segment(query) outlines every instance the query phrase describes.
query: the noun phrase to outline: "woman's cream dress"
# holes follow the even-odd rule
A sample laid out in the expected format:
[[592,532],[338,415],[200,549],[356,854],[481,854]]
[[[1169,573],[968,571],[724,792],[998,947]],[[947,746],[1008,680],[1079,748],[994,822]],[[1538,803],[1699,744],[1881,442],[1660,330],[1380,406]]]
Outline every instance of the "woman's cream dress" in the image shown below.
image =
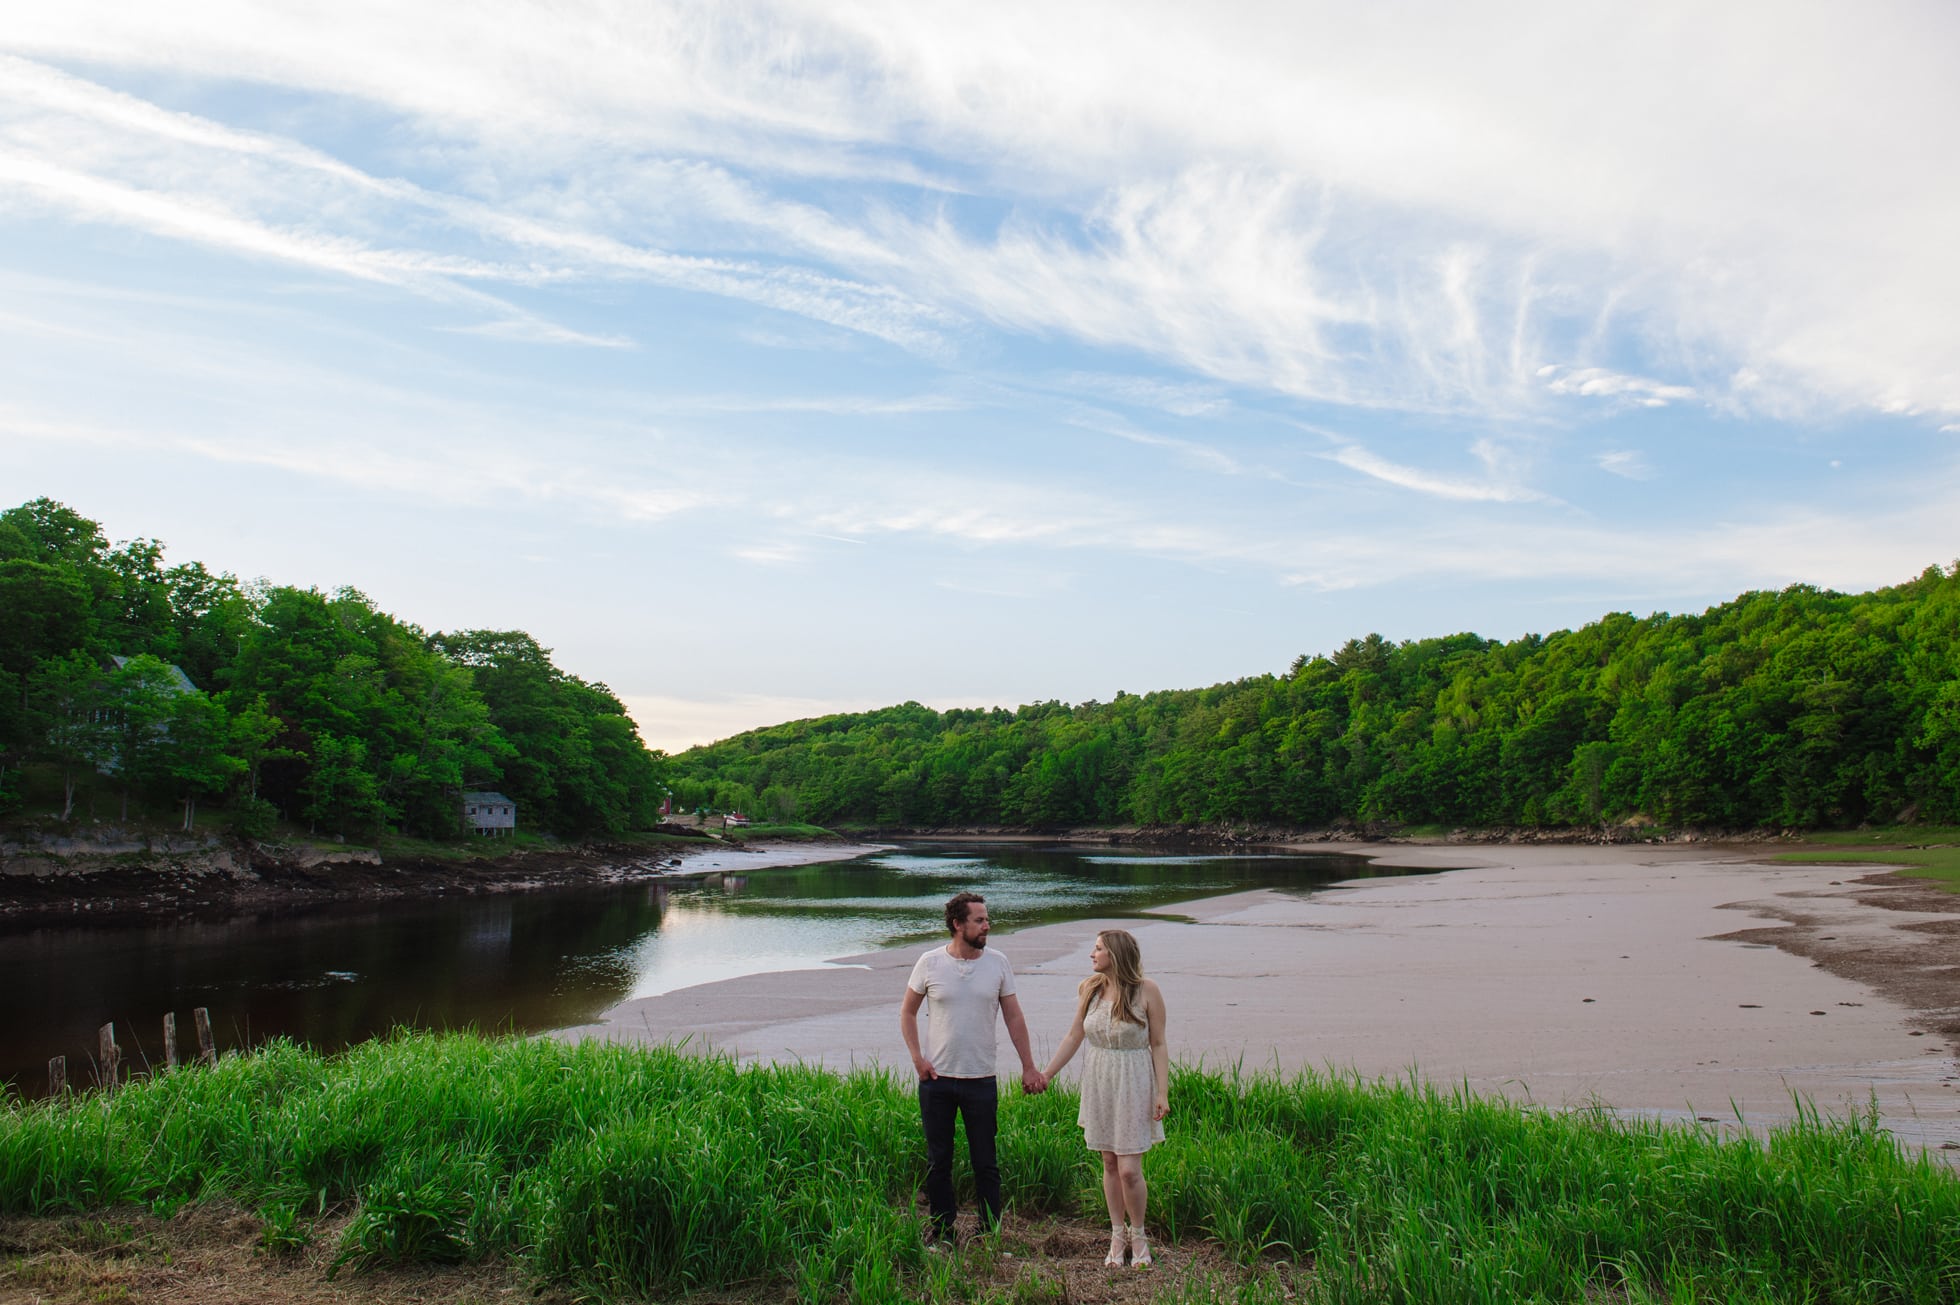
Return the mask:
[[1090,1150],[1120,1154],[1140,1154],[1165,1138],[1161,1122],[1152,1118],[1154,1102],[1154,1076],[1146,1024],[1113,1020],[1111,1005],[1099,997],[1084,1016],[1085,1056],[1081,1078],[1078,1122],[1084,1130],[1086,1144]]

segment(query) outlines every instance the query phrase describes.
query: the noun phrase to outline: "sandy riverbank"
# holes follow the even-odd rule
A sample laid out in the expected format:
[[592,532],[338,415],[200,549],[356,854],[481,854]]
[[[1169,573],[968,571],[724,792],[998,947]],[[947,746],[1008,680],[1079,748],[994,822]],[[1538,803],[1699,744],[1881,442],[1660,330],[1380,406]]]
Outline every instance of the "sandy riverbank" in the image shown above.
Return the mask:
[[815,863],[849,860],[890,849],[892,844],[853,841],[809,840],[794,842],[759,842],[746,846],[710,845],[688,849],[664,872],[667,877],[785,867]]
[[[1875,1096],[1889,1127],[1920,1145],[1960,1144],[1960,1070],[1953,1055],[1960,1010],[1960,899],[1860,868],[1752,864],[1760,849],[1559,846],[1427,847],[1365,848],[1384,864],[1460,870],[1432,876],[1368,880],[1306,897],[1265,890],[1205,900],[1158,913],[1188,918],[1130,924],[1171,1002],[1173,1054],[1212,1065],[1336,1067],[1370,1077],[1408,1074],[1565,1107],[1596,1099],[1621,1110],[1766,1123],[1790,1117],[1794,1092],[1833,1112]],[[624,1003],[598,1023],[557,1036],[641,1040],[691,1038],[745,1058],[903,1065],[894,1012],[917,947],[852,956],[821,970],[750,976]],[[1088,921],[995,935],[1014,962],[1040,1056],[1064,1031],[1096,925]],[[1003,1037],[1003,1074],[1013,1066]]]

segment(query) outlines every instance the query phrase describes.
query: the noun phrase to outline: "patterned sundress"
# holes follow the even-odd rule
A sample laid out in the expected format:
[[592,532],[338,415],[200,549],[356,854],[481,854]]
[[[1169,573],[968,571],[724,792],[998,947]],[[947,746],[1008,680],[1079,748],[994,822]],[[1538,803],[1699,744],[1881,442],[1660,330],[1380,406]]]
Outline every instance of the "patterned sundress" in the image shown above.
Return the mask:
[[1089,1150],[1122,1154],[1140,1154],[1165,1138],[1161,1122],[1152,1118],[1154,1102],[1154,1076],[1146,1024],[1114,1020],[1111,1005],[1099,996],[1084,1016],[1084,1061],[1081,1078],[1079,1120]]

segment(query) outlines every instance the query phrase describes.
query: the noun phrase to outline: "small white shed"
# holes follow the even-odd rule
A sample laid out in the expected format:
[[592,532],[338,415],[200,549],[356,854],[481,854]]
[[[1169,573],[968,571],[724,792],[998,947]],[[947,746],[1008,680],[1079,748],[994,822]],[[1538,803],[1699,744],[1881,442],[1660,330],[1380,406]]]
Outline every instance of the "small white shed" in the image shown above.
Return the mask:
[[462,800],[464,825],[474,834],[484,836],[509,836],[515,831],[515,803],[506,796],[494,791],[464,792]]

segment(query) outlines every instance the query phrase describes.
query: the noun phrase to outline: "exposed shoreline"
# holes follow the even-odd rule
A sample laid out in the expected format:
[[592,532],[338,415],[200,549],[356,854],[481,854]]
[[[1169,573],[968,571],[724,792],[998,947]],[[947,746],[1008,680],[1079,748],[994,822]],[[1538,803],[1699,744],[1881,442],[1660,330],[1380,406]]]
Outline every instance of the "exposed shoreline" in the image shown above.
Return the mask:
[[[1960,898],[1870,867],[1762,864],[1760,848],[1664,845],[1630,847],[1379,845],[1352,849],[1388,865],[1453,870],[1452,874],[1360,880],[1306,897],[1264,889],[1159,909],[1183,920],[1128,921],[1171,1001],[1173,1053],[1182,1061],[1407,1076],[1566,1107],[1597,1102],[1630,1113],[1765,1125],[1793,1116],[1793,1093],[1834,1114],[1876,1103],[1888,1128],[1919,1147],[1960,1149]],[[916,945],[841,958],[825,969],[746,976],[623,1003],[594,1024],[551,1036],[646,1041],[690,1040],[745,1059],[904,1066],[894,1012]],[[1096,922],[1083,920],[996,935],[1013,962],[1040,1056],[1065,1029]],[[1001,1071],[1015,1068],[1003,1037]]]
[[355,846],[329,848],[231,844],[212,840],[146,840],[162,844],[128,851],[78,853],[60,867],[23,870],[16,855],[0,871],[0,919],[107,921],[254,910],[303,910],[340,903],[532,892],[593,885],[693,878],[726,870],[753,870],[862,856],[885,845],[854,840],[764,840],[738,845],[718,841],[532,849],[500,856],[445,859],[411,856],[386,859],[374,849]]
[[[1731,1101],[1753,1122],[1789,1118],[1792,1091],[1838,1111],[1876,1097],[1889,1126],[1929,1147],[1960,1140],[1960,897],[1872,866],[1764,865],[1765,846],[1685,842],[1625,844],[1378,841],[1319,831],[1256,841],[1259,849],[1356,854],[1396,867],[1454,870],[1447,876],[1358,880],[1307,898],[1268,889],[1159,908],[1160,922],[1132,921],[1152,970],[1176,997],[1174,1046],[1183,1060],[1424,1077],[1566,1106],[1595,1099],[1628,1111],[1732,1119]],[[171,857],[62,877],[0,878],[0,918],[63,916],[90,920],[510,892],[700,876],[865,856],[885,844],[827,840],[551,850],[468,861],[384,861],[358,847],[230,870]],[[792,1059],[842,1065],[903,1061],[891,1010],[916,946],[845,958],[823,969],[752,975],[627,1002],[594,1024],[554,1035],[660,1041],[686,1038],[749,1059]],[[1051,1045],[1066,1018],[1095,924],[1084,920],[997,936],[1017,966],[1037,1043]],[[918,841],[1140,843],[1133,831],[1097,829],[1058,834],[934,831]]]
[[[1318,829],[1271,826],[1117,826],[1040,830],[1017,827],[852,830],[827,840],[767,839],[740,845],[709,837],[536,847],[496,855],[437,855],[383,851],[362,845],[254,841],[153,831],[129,834],[108,826],[79,836],[0,837],[0,919],[104,920],[309,907],[340,902],[483,895],[695,875],[730,868],[761,869],[823,859],[849,859],[897,840],[949,843],[1038,843],[1236,851],[1334,851],[1374,856],[1395,848],[1512,845],[1707,845],[1725,836],[1697,830],[1663,835],[1627,825],[1603,829],[1462,829],[1442,838],[1411,838],[1377,827],[1344,825]],[[1746,831],[1726,836],[1731,841],[1800,847],[1801,839],[1774,831]]]

